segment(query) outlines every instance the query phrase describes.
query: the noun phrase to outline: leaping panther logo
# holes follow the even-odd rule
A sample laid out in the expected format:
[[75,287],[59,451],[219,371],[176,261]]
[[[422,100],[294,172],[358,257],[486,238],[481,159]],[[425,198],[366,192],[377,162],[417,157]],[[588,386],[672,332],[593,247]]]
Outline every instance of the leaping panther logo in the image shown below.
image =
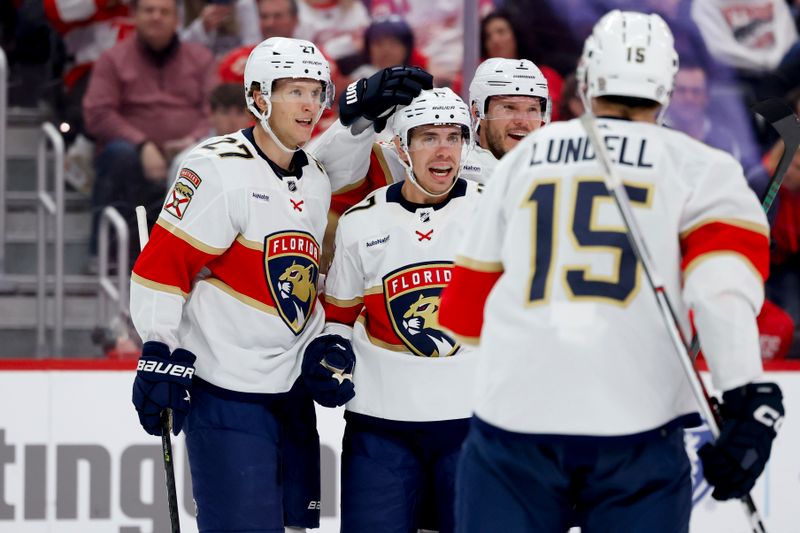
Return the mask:
[[403,315],[402,326],[406,331],[410,339],[414,339],[414,344],[433,356],[448,355],[453,352],[456,344],[452,339],[441,331],[438,322],[439,296],[424,296],[420,294],[418,298]]
[[441,357],[454,355],[460,347],[456,341],[442,331],[438,322],[438,313],[441,291],[450,280],[452,263],[437,262],[418,264],[402,268],[384,276],[383,283],[387,308],[395,333],[411,352],[419,356],[432,357]]
[[278,313],[289,328],[297,335],[301,333],[314,309],[316,303],[319,253],[319,246],[313,236],[305,232],[280,232],[265,237],[264,263],[267,282]]

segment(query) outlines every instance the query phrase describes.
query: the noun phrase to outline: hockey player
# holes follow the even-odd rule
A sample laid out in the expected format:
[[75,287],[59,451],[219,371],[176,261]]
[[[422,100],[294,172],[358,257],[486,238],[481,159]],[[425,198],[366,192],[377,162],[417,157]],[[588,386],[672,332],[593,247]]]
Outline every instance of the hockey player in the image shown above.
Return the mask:
[[300,378],[302,348],[323,330],[324,312],[317,300],[317,279],[320,250],[330,199],[330,183],[322,167],[302,150],[324,108],[330,105],[333,97],[328,64],[315,45],[307,41],[276,37],[265,40],[250,53],[245,69],[246,104],[257,120],[257,126],[228,135],[212,138],[192,151],[184,161],[146,247],[135,264],[131,285],[131,314],[144,343],[132,397],[144,430],[160,435],[159,414],[165,407],[173,410],[175,432],[185,431],[199,531],[304,531],[296,528],[319,527],[319,446],[313,402]]
[[458,178],[471,139],[469,107],[449,89],[426,90],[393,117],[394,145],[407,170],[406,180],[376,190],[342,216],[337,230],[334,261],[325,281],[326,333],[309,344],[304,356],[303,376],[316,400],[327,407],[346,404],[341,478],[342,502],[342,533],[377,533],[393,531],[415,531],[420,527],[452,533],[455,467],[470,415],[475,356],[440,329],[436,320],[440,292],[450,278],[455,247],[478,198],[480,185]]
[[519,59],[489,58],[478,66],[469,89],[469,96],[478,142],[465,169],[465,177],[481,183],[487,182],[499,160],[531,132],[548,123],[551,112],[551,102],[549,97],[547,80],[537,66],[529,60]]
[[[603,171],[580,123],[574,119],[533,133],[499,164],[460,246],[451,282],[443,294],[439,323],[466,340],[480,341],[476,411],[459,466],[457,513],[458,532],[564,532],[573,513],[584,532],[612,531],[687,532],[691,508],[690,466],[684,448],[682,427],[700,423],[691,391],[645,279],[601,176]],[[763,382],[755,313],[760,309],[769,262],[768,223],[738,164],[730,155],[706,146],[681,133],[659,127],[659,119],[668,103],[678,62],[670,30],[659,16],[613,10],[599,21],[585,44],[579,76],[586,107],[597,115],[604,142],[621,175],[648,248],[680,318],[692,310],[715,387],[723,392],[721,438],[700,451],[705,474],[717,499],[739,498],[749,491],[764,468],[783,415],[781,390],[775,384]]]
[[[487,182],[498,160],[526,135],[549,121],[550,109],[547,82],[541,72],[531,61],[493,58],[485,61],[479,66],[470,87],[471,112],[476,130],[478,143],[467,157],[461,177],[481,183]],[[387,120],[364,111],[362,95],[375,94],[369,87],[378,87],[382,80],[380,75],[352,83],[346,97],[340,99],[340,121],[334,124],[314,142],[311,151],[325,166],[331,178],[334,192],[332,210],[338,215],[376,188],[404,179],[403,165],[390,143],[376,143],[376,134],[383,130]],[[417,75],[413,81],[421,84],[422,76]],[[410,66],[394,68],[410,70]],[[367,127],[372,120],[374,128]]]

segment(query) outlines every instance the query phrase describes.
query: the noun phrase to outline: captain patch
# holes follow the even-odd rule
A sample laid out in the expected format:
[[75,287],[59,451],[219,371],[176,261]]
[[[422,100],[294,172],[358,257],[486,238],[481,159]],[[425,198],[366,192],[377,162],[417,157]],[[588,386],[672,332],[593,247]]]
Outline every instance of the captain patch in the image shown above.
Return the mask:
[[200,186],[202,180],[195,172],[190,169],[186,168],[182,168],[179,173],[179,177],[183,178],[189,181],[196,188]]

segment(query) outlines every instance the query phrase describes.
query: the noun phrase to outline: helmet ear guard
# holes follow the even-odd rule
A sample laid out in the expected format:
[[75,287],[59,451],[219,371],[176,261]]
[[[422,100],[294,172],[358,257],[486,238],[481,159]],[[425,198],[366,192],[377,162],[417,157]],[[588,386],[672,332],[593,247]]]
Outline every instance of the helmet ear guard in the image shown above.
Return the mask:
[[[272,109],[271,100],[274,82],[280,79],[311,79],[321,82],[323,88],[321,106],[313,123],[318,122],[325,108],[330,108],[334,99],[334,89],[330,75],[330,67],[327,60],[314,44],[305,40],[280,37],[272,37],[263,41],[252,50],[246,64],[244,74],[244,85],[247,109],[258,118],[260,124],[282,151],[294,153],[301,147],[292,149],[285,146],[277,137],[268,124]],[[258,109],[253,92],[253,85],[257,85],[266,102],[266,108],[263,113]]]
[[[394,114],[391,122],[394,133],[398,138],[401,151],[407,159],[408,163],[401,160],[406,170],[407,178],[421,191],[428,196],[437,197],[446,196],[450,192],[462,170],[474,141],[471,116],[469,108],[464,101],[449,88],[438,88],[430,90],[424,90],[408,105],[397,110]],[[447,191],[440,193],[434,193],[427,190],[419,183],[414,174],[413,164],[409,151],[412,130],[417,127],[427,125],[459,125],[465,141],[462,145],[459,168],[453,183]]]

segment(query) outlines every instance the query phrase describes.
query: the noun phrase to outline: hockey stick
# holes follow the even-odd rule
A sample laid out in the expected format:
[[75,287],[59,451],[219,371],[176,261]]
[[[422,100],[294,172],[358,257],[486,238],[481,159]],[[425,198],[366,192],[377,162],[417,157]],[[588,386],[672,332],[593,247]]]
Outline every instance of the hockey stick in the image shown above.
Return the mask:
[[[598,130],[594,117],[588,109],[580,118],[604,171],[604,182],[622,218],[627,236],[633,251],[642,266],[649,284],[655,295],[662,317],[699,407],[702,416],[705,420],[714,439],[719,437],[721,420],[713,406],[709,395],[689,353],[676,316],[667,296],[663,281],[654,266],[645,243],[640,229],[634,217],[624,185],[610,159]],[[749,519],[752,530],[756,533],[766,533],[762,520],[749,493],[741,499]]]
[[[171,439],[172,421],[172,414],[171,409],[164,409],[161,413],[160,417],[161,421],[161,431],[162,453],[165,472],[166,483],[171,529],[171,533],[180,533],[180,524],[173,458]],[[140,249],[144,249],[149,239],[146,216],[146,211],[144,206],[136,206],[136,214]]]
[[[780,98],[771,98],[753,105],[751,110],[765,119],[779,134],[784,146],[784,151],[775,170],[761,201],[761,206],[765,213],[769,213],[791,162],[800,145],[800,122],[789,105]],[[695,334],[692,340],[690,351],[692,359],[696,359],[701,349],[698,338]]]

